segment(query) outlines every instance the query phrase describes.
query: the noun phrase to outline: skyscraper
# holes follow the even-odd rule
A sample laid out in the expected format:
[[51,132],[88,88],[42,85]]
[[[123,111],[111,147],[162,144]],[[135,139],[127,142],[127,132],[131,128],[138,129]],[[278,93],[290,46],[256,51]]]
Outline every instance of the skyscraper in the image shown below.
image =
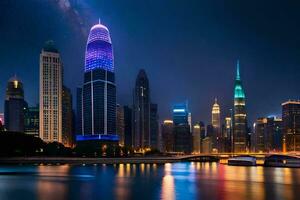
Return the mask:
[[215,101],[212,108],[212,113],[211,113],[213,130],[213,134],[211,138],[212,142],[212,146],[217,149],[220,150],[221,133],[221,129],[220,112],[220,107],[217,101],[217,98],[215,98]]
[[94,140],[100,140],[118,141],[118,135],[116,135],[116,91],[114,67],[113,49],[109,31],[108,28],[99,22],[99,24],[94,25],[90,30],[86,46],[84,76],[84,83],[81,90],[78,90],[77,98],[82,104],[80,111],[82,112],[77,114],[80,118],[82,130],[76,137],[77,141]]
[[158,105],[156,104],[151,103],[150,106],[150,144],[151,148],[155,149],[159,149],[159,125],[158,118],[159,120],[158,113]]
[[62,73],[62,65],[59,52],[54,46],[53,41],[48,41],[42,50],[40,57],[40,110],[39,108],[40,114],[40,119],[39,132],[40,138],[47,142],[54,142],[52,141],[62,142],[62,84],[63,80]]
[[20,132],[24,132],[24,108],[26,107],[26,103],[24,100],[24,96],[23,85],[21,81],[15,76],[8,80],[6,91],[5,106],[5,115],[4,113],[5,121],[5,126],[8,131]]
[[124,146],[125,142],[125,130],[124,113],[124,107],[119,104],[117,104],[117,109],[116,107],[117,113],[116,130],[116,131],[119,136],[119,144],[123,146]]
[[170,152],[174,151],[174,143],[173,126],[173,121],[171,120],[164,120],[163,124],[161,125],[161,129],[162,147],[162,151],[165,152]]
[[36,137],[39,137],[39,107],[38,105],[34,107],[26,107],[25,112],[24,131],[25,134],[32,135]]
[[138,149],[141,148],[150,147],[150,93],[149,82],[146,73],[144,69],[140,70],[136,79],[136,81],[134,91],[133,113],[134,135],[133,133],[134,141],[134,147]]
[[282,126],[284,138],[284,144],[286,148],[287,151],[300,151],[300,101],[296,101],[290,100],[283,103],[282,104]]
[[73,112],[72,95],[70,89],[65,86],[63,86],[62,99],[62,142],[65,146],[70,147],[71,147],[74,145],[73,126]]
[[132,147],[133,143],[133,138],[132,131],[133,133],[132,126],[133,122],[132,121],[132,110],[129,106],[125,106],[123,107],[124,111],[124,130],[125,142],[125,146]]
[[179,152],[190,153],[192,150],[192,134],[190,130],[189,117],[189,112],[188,108],[187,103],[183,103],[185,104],[175,104],[173,108],[173,118],[174,126],[173,130],[174,138],[174,151]]
[[200,153],[201,149],[201,127],[199,123],[196,123],[193,127],[193,152],[196,153]]
[[233,138],[234,152],[238,153],[241,152],[246,152],[247,150],[247,119],[246,110],[245,93],[242,84],[239,68],[239,61],[237,61],[237,72],[235,81],[234,92],[234,133]]

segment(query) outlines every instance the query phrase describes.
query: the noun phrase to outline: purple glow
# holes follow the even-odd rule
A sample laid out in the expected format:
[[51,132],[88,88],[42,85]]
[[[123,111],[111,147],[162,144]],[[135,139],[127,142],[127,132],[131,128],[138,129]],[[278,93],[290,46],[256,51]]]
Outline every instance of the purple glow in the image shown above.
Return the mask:
[[90,71],[94,69],[99,68],[109,71],[114,72],[113,55],[112,44],[108,28],[101,24],[96,24],[91,28],[86,48],[85,61],[85,72]]

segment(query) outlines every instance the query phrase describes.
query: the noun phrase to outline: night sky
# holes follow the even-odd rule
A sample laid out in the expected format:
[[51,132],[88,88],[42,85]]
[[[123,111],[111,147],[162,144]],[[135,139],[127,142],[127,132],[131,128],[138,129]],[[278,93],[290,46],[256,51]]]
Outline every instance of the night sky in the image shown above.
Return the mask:
[[268,1],[206,0],[152,0],[146,1],[134,0],[0,0],[0,112],[4,110],[3,105],[7,80],[15,74],[23,81],[25,88],[25,98],[30,105],[38,104],[39,76],[39,54],[46,40],[54,40],[61,54],[64,67],[64,84],[71,88],[75,97],[75,88],[83,82],[83,76],[85,45],[90,27],[101,18],[101,22],[109,28],[113,42],[117,83],[117,95],[118,103],[125,105],[132,104],[132,92],[138,71],[141,67],[146,70],[150,82],[152,102],[158,103],[161,120],[171,117],[171,108],[174,103],[188,100],[194,122],[203,119],[206,123],[210,121],[211,107],[216,96],[221,106],[223,117],[233,105],[233,90],[236,60],[240,59],[241,75],[247,98],[247,107],[250,123],[258,117],[281,114],[281,103],[288,99],[299,99],[300,91],[300,1],[280,1],[272,0]]

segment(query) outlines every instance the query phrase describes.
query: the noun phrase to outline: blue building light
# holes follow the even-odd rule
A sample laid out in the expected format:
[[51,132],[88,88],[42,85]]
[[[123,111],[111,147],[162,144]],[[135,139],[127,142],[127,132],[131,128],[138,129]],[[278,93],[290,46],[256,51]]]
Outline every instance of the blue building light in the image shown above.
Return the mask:
[[107,141],[118,142],[119,141],[119,137],[118,135],[106,134],[97,134],[95,135],[77,135],[76,137],[76,141],[89,141],[94,140],[103,141]]
[[173,112],[186,112],[186,110],[184,109],[173,109]]

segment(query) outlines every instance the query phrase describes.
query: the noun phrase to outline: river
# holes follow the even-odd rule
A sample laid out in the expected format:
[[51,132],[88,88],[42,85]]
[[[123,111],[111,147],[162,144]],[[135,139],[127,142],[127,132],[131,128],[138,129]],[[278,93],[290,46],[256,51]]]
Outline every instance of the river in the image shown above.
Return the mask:
[[240,199],[268,199],[272,200],[279,199],[300,199],[300,169],[284,168],[246,167],[227,166],[222,164],[213,163],[181,162],[183,163],[149,164],[81,165],[28,165],[0,166],[0,200],[16,200],[20,199],[25,200],[32,200],[91,199],[131,199],[136,200],[159,199],[185,199],[189,200],[196,199],[226,199],[231,200]]

